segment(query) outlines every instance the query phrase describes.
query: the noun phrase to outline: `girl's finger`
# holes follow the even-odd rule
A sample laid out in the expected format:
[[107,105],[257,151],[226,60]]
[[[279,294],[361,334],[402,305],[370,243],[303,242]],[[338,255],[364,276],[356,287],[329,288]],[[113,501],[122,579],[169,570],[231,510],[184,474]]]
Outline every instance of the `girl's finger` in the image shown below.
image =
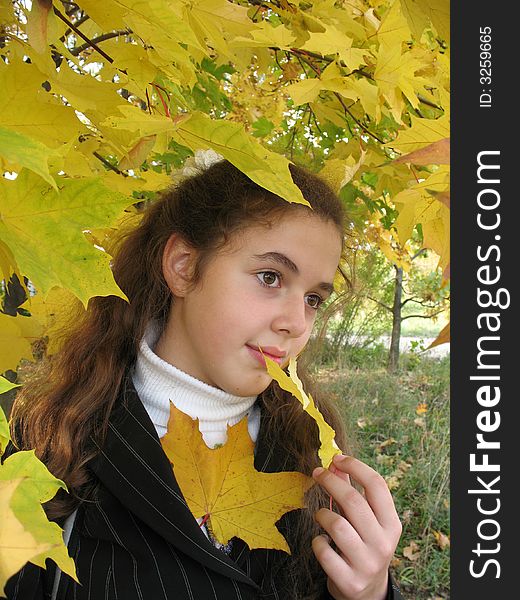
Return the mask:
[[363,564],[367,551],[367,547],[358,532],[347,519],[338,514],[327,509],[320,509],[315,513],[314,518],[334,541],[343,559],[347,561],[352,568],[357,564]]
[[329,470],[336,475],[348,483],[351,483],[350,478],[350,476],[337,468],[334,463],[330,463]]
[[327,575],[333,582],[343,581],[352,579],[354,572],[350,565],[341,557],[337,553],[330,545],[326,535],[320,535],[312,539],[312,549],[318,561]]
[[395,530],[400,536],[401,526],[395,508],[392,496],[384,478],[373,469],[364,463],[352,457],[348,457],[340,455],[335,455],[333,463],[337,469],[349,475],[364,487],[365,493],[365,497],[378,521],[384,529]]
[[382,528],[368,502],[351,484],[344,481],[339,477],[328,470],[322,470],[318,475],[315,470],[313,474],[315,480],[327,490],[333,497],[340,508],[345,518],[354,528],[362,540],[367,544],[374,545],[381,536]]

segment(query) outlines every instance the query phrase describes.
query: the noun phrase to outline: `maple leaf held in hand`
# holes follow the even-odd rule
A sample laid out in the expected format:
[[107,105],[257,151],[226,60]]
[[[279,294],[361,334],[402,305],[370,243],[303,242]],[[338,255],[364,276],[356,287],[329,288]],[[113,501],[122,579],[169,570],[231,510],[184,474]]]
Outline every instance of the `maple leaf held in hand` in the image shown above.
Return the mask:
[[273,548],[290,552],[287,543],[274,524],[287,512],[304,506],[304,492],[315,483],[311,478],[297,472],[262,473],[254,469],[254,444],[248,433],[246,417],[234,426],[228,428],[228,440],[223,446],[213,449],[207,447],[198,428],[198,421],[181,412],[171,403],[167,433],[161,440],[162,446],[174,469],[176,479],[191,511],[196,518],[207,516],[214,537],[224,545],[234,536],[241,538],[252,548]]

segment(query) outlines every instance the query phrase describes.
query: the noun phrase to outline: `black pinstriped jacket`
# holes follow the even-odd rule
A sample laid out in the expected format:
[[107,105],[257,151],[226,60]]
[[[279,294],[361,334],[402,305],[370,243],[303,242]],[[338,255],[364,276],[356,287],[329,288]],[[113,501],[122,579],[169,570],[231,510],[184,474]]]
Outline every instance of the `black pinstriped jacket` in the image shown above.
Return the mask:
[[[245,543],[234,537],[230,555],[214,547],[202,531],[188,508],[176,481],[170,464],[162,449],[155,429],[129,378],[123,388],[110,420],[107,438],[100,454],[89,465],[100,485],[96,501],[80,504],[69,544],[69,552],[75,560],[80,586],[67,576],[61,575],[56,600],[241,600],[266,599],[294,600],[284,577],[284,562],[288,555],[282,551],[259,549],[251,551]],[[55,564],[47,560],[47,571],[29,564],[9,580],[6,590],[8,600],[47,600],[50,596],[54,578]],[[290,469],[273,446],[269,447],[262,438],[262,418],[255,452],[255,468],[269,472]],[[290,541],[291,512],[279,522],[283,532]],[[399,592],[390,579],[388,600],[401,600]],[[316,583],[323,592],[323,600],[329,599],[324,573],[323,580]]]

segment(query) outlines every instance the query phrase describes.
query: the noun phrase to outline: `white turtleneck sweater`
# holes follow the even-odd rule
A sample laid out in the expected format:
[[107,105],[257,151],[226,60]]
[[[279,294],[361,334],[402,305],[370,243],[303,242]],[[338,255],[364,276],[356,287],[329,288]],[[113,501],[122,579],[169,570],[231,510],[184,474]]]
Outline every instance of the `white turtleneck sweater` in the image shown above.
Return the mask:
[[180,410],[194,419],[199,419],[199,429],[207,446],[213,448],[227,441],[227,426],[235,425],[248,414],[248,429],[251,439],[256,442],[260,420],[260,411],[255,402],[257,396],[247,397],[235,396],[205,383],[178,369],[155,354],[153,350],[159,336],[159,330],[152,325],[147,330],[141,342],[132,379],[137,392],[155,427],[160,438],[165,435],[170,413],[170,400]]

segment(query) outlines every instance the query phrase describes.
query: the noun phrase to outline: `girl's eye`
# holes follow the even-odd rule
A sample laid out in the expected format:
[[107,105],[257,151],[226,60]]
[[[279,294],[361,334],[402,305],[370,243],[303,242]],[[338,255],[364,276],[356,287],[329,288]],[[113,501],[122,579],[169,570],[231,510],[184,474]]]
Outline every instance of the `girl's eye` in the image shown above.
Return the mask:
[[257,273],[257,277],[262,285],[269,287],[280,287],[280,275],[273,271],[262,271],[264,272]]
[[308,305],[312,308],[317,310],[320,306],[322,304],[323,300],[319,295],[315,294],[311,294],[307,296],[306,297],[306,301]]

